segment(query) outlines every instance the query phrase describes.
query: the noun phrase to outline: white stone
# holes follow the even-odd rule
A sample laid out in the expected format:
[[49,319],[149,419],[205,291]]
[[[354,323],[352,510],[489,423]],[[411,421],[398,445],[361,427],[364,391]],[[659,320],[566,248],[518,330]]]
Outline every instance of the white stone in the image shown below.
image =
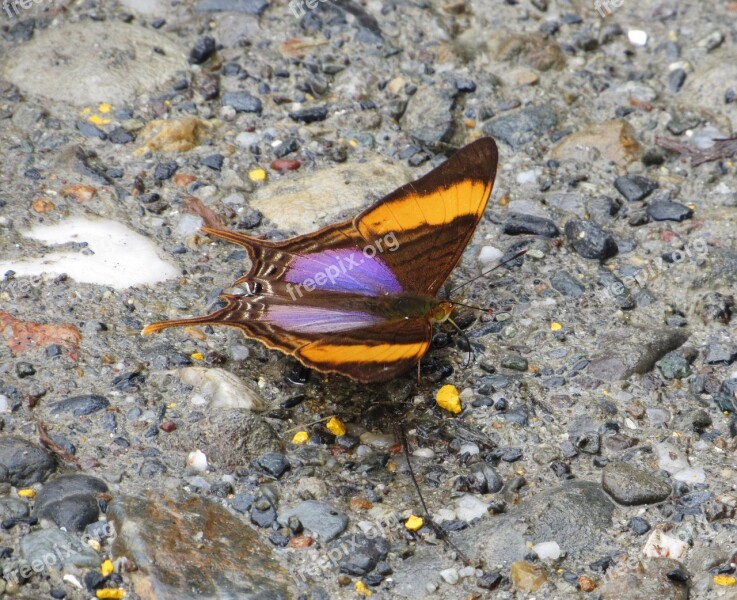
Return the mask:
[[670,558],[680,561],[685,555],[688,548],[688,544],[674,537],[667,535],[660,530],[655,528],[649,537],[643,550],[643,554],[647,557],[654,558]]
[[196,215],[184,214],[179,219],[175,228],[175,233],[179,238],[183,239],[195,234],[204,226],[204,222],[202,218]]
[[663,442],[656,445],[655,448],[658,455],[658,467],[663,470],[672,474],[683,470],[689,467],[688,461],[681,451],[671,444]]
[[458,519],[464,520],[469,522],[475,519],[483,516],[487,514],[489,504],[472,495],[467,494],[456,499],[456,507],[455,511]]
[[207,471],[208,465],[208,461],[206,455],[198,449],[194,451],[189,453],[187,460],[187,465],[196,471],[203,472]]
[[393,435],[370,432],[365,432],[360,437],[361,442],[373,448],[386,449],[394,445],[396,441]]
[[691,484],[700,484],[705,482],[706,476],[704,469],[700,467],[690,467],[674,474],[673,479]]
[[257,411],[265,408],[264,403],[259,394],[234,374],[222,368],[186,367],[175,371],[184,383],[194,386],[197,394],[201,395],[208,400],[211,408],[218,409],[239,408]]
[[629,29],[627,35],[629,40],[632,45],[641,47],[646,45],[648,40],[648,35],[646,31],[637,29]]
[[460,456],[465,454],[471,456],[479,454],[480,450],[477,444],[468,442],[470,443],[465,443],[460,446],[459,452]]
[[561,554],[561,550],[559,544],[554,541],[549,541],[547,542],[542,542],[534,545],[532,549],[538,556],[542,560],[557,560]]
[[500,260],[504,255],[502,251],[495,247],[491,246],[482,247],[478,258],[479,262],[483,265],[487,265]]
[[7,396],[0,394],[0,413],[7,413],[11,412],[11,405],[10,400]]
[[258,134],[250,132],[242,132],[236,136],[236,143],[241,146],[247,148],[259,142],[260,138]]
[[537,179],[542,173],[542,169],[538,167],[530,170],[518,172],[516,176],[516,180],[518,184],[523,185],[529,183],[535,183]]
[[417,448],[412,452],[412,456],[418,457],[419,458],[430,459],[434,457],[435,453],[432,448]]
[[440,575],[445,582],[451,585],[455,585],[459,580],[459,574],[457,569],[453,568],[451,568],[440,571]]
[[45,273],[57,275],[65,274],[76,281],[124,289],[132,286],[154,284],[180,275],[180,270],[160,258],[158,248],[151,240],[116,221],[79,216],[70,218],[51,225],[41,224],[24,233],[24,237],[40,241],[51,246],[73,242],[79,243],[86,242],[89,252],[62,250],[51,250],[41,258],[0,262],[0,274],[13,269],[17,277],[41,275]]
[[234,344],[231,348],[231,358],[234,360],[241,361],[245,360],[249,357],[250,353],[250,349],[246,346],[241,344]]

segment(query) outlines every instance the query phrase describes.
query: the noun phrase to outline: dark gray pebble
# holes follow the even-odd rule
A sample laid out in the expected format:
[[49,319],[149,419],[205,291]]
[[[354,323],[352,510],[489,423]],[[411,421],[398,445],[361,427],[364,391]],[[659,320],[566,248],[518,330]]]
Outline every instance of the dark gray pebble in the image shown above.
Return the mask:
[[154,173],[154,178],[158,181],[164,181],[170,179],[176,172],[178,168],[177,163],[173,161],[158,163],[155,168]]
[[260,16],[269,6],[268,0],[198,0],[196,7],[197,10],[203,12],[239,12],[255,16]]
[[93,414],[110,406],[109,400],[103,396],[90,394],[72,397],[62,400],[52,405],[51,414],[57,414],[70,412],[77,417]]
[[693,210],[686,206],[680,203],[671,201],[658,201],[650,204],[647,208],[647,213],[649,217],[656,221],[675,221],[679,222],[691,218],[693,214]]
[[651,529],[651,525],[644,518],[640,517],[634,517],[629,520],[627,527],[637,535],[643,535]]
[[613,237],[596,224],[590,221],[576,219],[568,222],[565,226],[565,233],[570,243],[576,252],[581,256],[588,259],[594,259],[602,261],[612,257],[617,254],[618,249],[615,241]]
[[258,458],[257,462],[259,466],[271,475],[277,478],[281,477],[290,467],[290,463],[284,455],[278,452],[267,452]]
[[482,130],[486,135],[490,135],[512,147],[513,150],[519,150],[525,145],[537,139],[547,132],[555,127],[558,121],[557,116],[551,107],[543,105],[526,107],[514,113],[502,115],[484,124]]
[[583,295],[585,291],[585,286],[580,281],[565,270],[561,270],[556,272],[551,279],[551,287],[566,296],[573,297],[579,297]]
[[386,558],[389,548],[389,543],[384,537],[377,537],[372,539],[362,534],[356,534],[351,539],[344,542],[337,541],[331,545],[331,549],[340,547],[351,548],[340,563],[340,571],[350,575],[361,576],[365,575],[372,571],[378,563]]
[[292,516],[298,518],[303,527],[311,532],[321,540],[328,541],[334,540],[344,532],[348,524],[348,519],[345,514],[337,510],[327,502],[308,500],[301,503],[291,510],[280,516],[280,523],[287,523]]
[[505,220],[503,227],[504,233],[511,235],[529,234],[552,238],[559,236],[560,232],[556,225],[551,221],[541,217],[519,213],[510,213]]
[[217,47],[216,41],[210,36],[204,36],[199,38],[190,51],[189,60],[190,64],[200,65],[209,59],[213,55],[215,54]]
[[602,473],[602,485],[605,491],[616,501],[620,504],[628,506],[650,504],[660,502],[668,498],[671,493],[671,487],[666,480],[657,473],[646,471],[621,461],[612,461],[605,466]]
[[677,68],[670,72],[667,79],[667,83],[670,90],[675,93],[679,91],[683,85],[686,79],[687,75],[685,70],[681,68]]
[[108,485],[100,479],[88,475],[78,474],[72,474],[59,477],[46,483],[37,497],[34,512],[35,516],[53,521],[57,526],[65,528],[69,531],[83,531],[88,524],[98,521],[100,511],[96,495],[108,492]]
[[224,156],[221,154],[214,154],[203,158],[200,162],[205,166],[216,171],[221,171],[224,161]]
[[314,107],[303,109],[289,113],[289,115],[292,120],[308,124],[311,123],[325,120],[328,115],[328,109],[325,105],[320,107]]
[[627,175],[615,178],[614,186],[622,195],[628,201],[639,201],[648,197],[659,185],[656,181],[637,175]]
[[56,461],[53,455],[42,448],[19,437],[6,435],[0,437],[0,482],[7,482],[17,487],[27,487],[36,483],[43,482],[56,468]]
[[254,113],[261,114],[263,106],[260,99],[245,92],[229,92],[222,95],[222,104],[225,106],[230,106],[238,112]]

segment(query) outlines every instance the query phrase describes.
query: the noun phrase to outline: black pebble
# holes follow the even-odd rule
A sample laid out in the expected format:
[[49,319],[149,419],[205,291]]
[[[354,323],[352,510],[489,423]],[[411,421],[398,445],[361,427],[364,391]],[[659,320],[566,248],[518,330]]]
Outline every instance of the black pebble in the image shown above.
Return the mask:
[[675,221],[679,222],[691,218],[693,214],[692,209],[680,203],[665,200],[651,203],[647,208],[647,213],[649,217],[656,221]]
[[284,455],[278,452],[268,452],[259,457],[257,461],[260,467],[273,476],[277,478],[281,477],[290,467],[290,463]]
[[177,163],[173,161],[168,161],[170,162],[159,163],[155,166],[154,177],[157,181],[162,181],[170,179],[174,175],[178,168]]
[[224,161],[224,156],[220,154],[213,154],[202,159],[202,164],[216,171],[221,171]]
[[660,186],[656,181],[637,175],[627,175],[618,177],[614,180],[614,186],[622,195],[627,201],[639,201],[644,199]]
[[585,258],[603,261],[616,255],[618,251],[617,245],[612,236],[596,224],[590,221],[576,219],[568,222],[565,226],[565,232],[571,245],[578,254]]
[[631,531],[637,535],[643,535],[648,532],[651,528],[650,524],[644,518],[638,517],[632,517],[628,523],[628,527]]
[[675,93],[679,91],[684,83],[686,79],[687,75],[685,69],[679,68],[670,72],[667,79],[668,86],[671,91]]
[[328,114],[328,110],[326,106],[320,107],[313,107],[296,111],[289,113],[290,118],[295,121],[302,122],[308,124],[314,122],[326,120]]
[[558,237],[560,234],[558,227],[550,220],[537,216],[520,213],[509,213],[503,225],[505,234],[510,235],[531,234],[551,238]]
[[116,127],[108,134],[108,138],[111,143],[120,145],[127,144],[135,140],[135,137],[129,132],[121,127]]
[[197,41],[191,50],[189,60],[190,64],[202,64],[212,56],[216,52],[217,46],[215,40],[209,36],[204,36]]

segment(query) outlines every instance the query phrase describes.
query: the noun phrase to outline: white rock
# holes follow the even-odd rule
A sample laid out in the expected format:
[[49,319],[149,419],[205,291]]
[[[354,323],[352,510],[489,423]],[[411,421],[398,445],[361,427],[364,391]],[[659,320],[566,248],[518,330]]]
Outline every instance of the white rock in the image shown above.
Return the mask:
[[435,454],[432,448],[417,448],[412,452],[412,456],[420,458],[430,459],[434,457]]
[[477,444],[473,443],[465,443],[460,446],[459,453],[461,455],[466,454],[470,456],[479,454],[480,450]]
[[542,560],[557,560],[561,554],[561,550],[557,542],[553,541],[543,542],[534,545],[532,549],[538,556]]
[[476,575],[476,569],[472,566],[467,566],[460,569],[459,569],[458,573],[461,578],[475,577]]
[[204,222],[202,218],[196,215],[184,214],[179,219],[174,231],[177,236],[183,239],[195,234],[204,226]]
[[444,521],[454,521],[457,517],[455,511],[447,508],[442,508],[434,511],[433,518],[436,523],[440,523]]
[[366,432],[360,435],[360,442],[373,448],[386,449],[397,443],[393,435],[370,432]]
[[25,237],[40,241],[50,246],[72,242],[80,243],[87,242],[86,252],[65,250],[49,251],[41,258],[18,261],[0,261],[0,274],[12,269],[18,277],[39,275],[45,273],[58,275],[63,273],[78,282],[109,286],[120,290],[131,286],[151,284],[179,276],[181,271],[159,257],[158,247],[149,239],[116,221],[79,216],[63,220],[54,224],[39,224],[21,235]]
[[535,183],[537,179],[542,173],[542,169],[538,167],[530,170],[518,172],[516,176],[516,180],[518,184],[523,185],[529,183]]
[[690,466],[687,459],[680,450],[671,444],[663,442],[656,445],[655,448],[658,455],[658,467],[672,474],[686,469]]
[[458,519],[464,520],[469,522],[475,519],[483,516],[487,514],[489,504],[481,500],[475,496],[466,494],[466,495],[459,497],[456,501],[456,507],[455,511]]
[[680,561],[686,554],[688,546],[685,542],[664,533],[660,529],[655,529],[649,537],[643,550],[643,554],[647,557],[656,558],[670,558]]
[[455,585],[459,580],[459,574],[457,569],[453,568],[451,568],[440,571],[440,575],[445,582],[451,585]]
[[504,255],[502,251],[492,246],[482,246],[478,259],[482,265],[487,265],[491,263],[499,261]]
[[241,344],[234,344],[231,348],[231,358],[234,360],[241,361],[245,360],[249,357],[250,353],[250,349],[246,346]]
[[190,452],[188,456],[187,461],[188,466],[197,471],[202,472],[207,471],[208,465],[208,461],[206,455],[198,449],[196,451]]
[[7,396],[0,394],[0,413],[7,413],[11,412],[11,405],[10,400]]
[[674,474],[673,479],[691,484],[700,484],[705,482],[706,477],[704,469],[700,467],[690,467]]
[[265,409],[263,401],[256,391],[252,389],[236,376],[230,372],[220,368],[186,367],[175,371],[184,383],[194,386],[197,392],[209,400],[211,409],[219,409],[240,408],[257,411]]
[[648,40],[648,35],[646,31],[642,30],[634,29],[629,29],[627,35],[629,40],[632,45],[641,47],[646,45]]
[[256,144],[261,140],[258,134],[250,132],[242,132],[236,136],[236,143],[241,146],[247,148],[254,144]]

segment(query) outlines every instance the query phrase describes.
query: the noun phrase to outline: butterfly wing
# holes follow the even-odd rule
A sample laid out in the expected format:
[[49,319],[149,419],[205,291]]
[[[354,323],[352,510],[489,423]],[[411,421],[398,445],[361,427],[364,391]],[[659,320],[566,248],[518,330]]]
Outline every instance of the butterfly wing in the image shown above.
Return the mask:
[[[354,218],[354,226],[366,243],[373,243],[393,234],[397,242],[397,251],[381,253],[381,258],[397,277],[403,290],[435,296],[459,260],[485,210],[495,179],[499,153],[492,138],[482,138],[462,148],[444,163],[421,178],[399,188]],[[421,266],[416,265],[419,257],[423,257]]]
[[[365,298],[359,294],[334,294],[318,291],[309,297],[309,304],[290,302],[288,292],[280,288],[276,294],[247,296],[223,295],[227,305],[207,316],[149,324],[144,330],[144,335],[167,328],[191,325],[224,325],[240,329],[246,336],[257,339],[269,348],[293,355],[305,365],[323,372],[338,373],[362,382],[384,381],[408,370],[420,360],[429,347],[431,339],[431,325],[426,319],[385,319],[365,309]],[[274,283],[277,288],[284,284]]]

